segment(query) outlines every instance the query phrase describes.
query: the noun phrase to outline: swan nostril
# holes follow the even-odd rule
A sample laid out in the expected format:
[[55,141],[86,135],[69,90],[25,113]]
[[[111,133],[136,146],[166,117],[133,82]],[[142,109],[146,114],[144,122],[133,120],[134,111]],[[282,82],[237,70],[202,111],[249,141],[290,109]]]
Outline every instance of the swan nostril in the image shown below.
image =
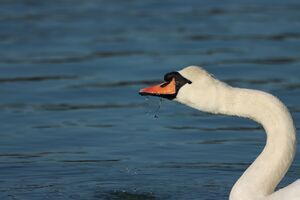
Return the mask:
[[162,88],[166,87],[170,82],[166,82],[164,83],[163,83],[159,86]]

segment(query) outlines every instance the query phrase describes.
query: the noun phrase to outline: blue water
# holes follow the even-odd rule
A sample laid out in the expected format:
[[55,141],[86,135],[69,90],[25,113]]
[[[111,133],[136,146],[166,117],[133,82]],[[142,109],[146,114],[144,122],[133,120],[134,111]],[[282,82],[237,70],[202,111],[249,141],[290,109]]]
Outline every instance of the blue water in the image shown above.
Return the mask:
[[[164,74],[191,64],[201,65],[220,79],[232,85],[263,90],[278,96],[290,109],[299,133],[300,119],[300,2],[295,0],[216,1],[178,0],[127,0],[102,1],[90,0],[45,0],[41,1],[25,0],[2,0],[0,6],[0,200],[27,200],[46,199],[65,200],[69,199],[100,200],[196,200],[222,200],[227,198],[233,184],[263,148],[265,140],[264,132],[259,125],[248,120],[231,117],[209,115],[166,100],[146,99],[138,95],[138,89],[160,81]],[[300,177],[300,160],[299,151],[296,160],[280,186],[284,186]]]

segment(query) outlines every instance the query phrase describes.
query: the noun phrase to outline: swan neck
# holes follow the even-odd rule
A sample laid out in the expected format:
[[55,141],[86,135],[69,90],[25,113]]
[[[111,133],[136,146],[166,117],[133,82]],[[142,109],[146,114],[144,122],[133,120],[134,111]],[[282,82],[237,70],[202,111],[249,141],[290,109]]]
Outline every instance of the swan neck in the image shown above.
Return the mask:
[[221,95],[215,99],[219,104],[219,113],[228,115],[232,115],[249,118],[261,124],[266,132],[267,138],[266,144],[262,152],[243,174],[235,184],[230,195],[230,200],[238,200],[258,199],[269,195],[274,192],[275,188],[286,173],[293,160],[295,153],[296,140],[295,131],[292,118],[286,107],[276,97],[264,92],[253,90],[227,87],[222,89],[223,92],[217,92]]

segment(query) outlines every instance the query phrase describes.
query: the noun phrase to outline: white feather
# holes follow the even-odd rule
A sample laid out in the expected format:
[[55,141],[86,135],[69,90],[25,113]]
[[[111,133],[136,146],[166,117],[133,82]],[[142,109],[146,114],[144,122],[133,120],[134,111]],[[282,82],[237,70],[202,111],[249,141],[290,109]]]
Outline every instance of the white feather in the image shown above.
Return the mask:
[[232,87],[216,79],[202,68],[194,66],[183,68],[179,73],[186,78],[192,81],[192,84],[186,84],[179,90],[175,101],[182,103],[202,111],[221,114],[238,116],[242,117],[249,118],[261,124],[264,128],[267,135],[267,139],[265,147],[261,153],[253,163],[248,168],[232,188],[229,199],[232,200],[300,200],[300,181],[297,181],[290,185],[274,193],[275,188],[286,173],[292,162],[296,151],[296,134],[292,118],[287,108],[282,102],[272,95],[268,93],[256,90],[245,89]]

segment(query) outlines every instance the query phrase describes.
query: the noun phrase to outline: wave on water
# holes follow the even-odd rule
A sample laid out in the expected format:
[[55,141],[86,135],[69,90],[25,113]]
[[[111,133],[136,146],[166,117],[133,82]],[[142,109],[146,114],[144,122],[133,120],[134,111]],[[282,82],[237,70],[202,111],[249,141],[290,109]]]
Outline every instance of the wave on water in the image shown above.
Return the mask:
[[137,193],[126,191],[111,191],[113,192],[108,192],[104,194],[100,194],[99,198],[100,197],[103,198],[103,195],[105,200],[156,200],[158,199],[154,194],[150,193],[141,193],[135,192]]
[[65,103],[62,103],[58,104],[1,104],[0,106],[0,110],[33,110],[54,111],[70,111],[74,110],[101,109],[109,109],[132,108],[141,107],[145,105],[144,103],[131,103],[123,104],[115,103],[117,104],[112,103],[94,104],[83,104]]
[[77,76],[69,75],[56,75],[52,76],[46,75],[48,76],[41,76],[23,77],[5,78],[0,78],[0,84],[3,83],[9,83],[26,82],[39,82],[43,81],[60,80],[69,80],[78,79],[78,77]]

